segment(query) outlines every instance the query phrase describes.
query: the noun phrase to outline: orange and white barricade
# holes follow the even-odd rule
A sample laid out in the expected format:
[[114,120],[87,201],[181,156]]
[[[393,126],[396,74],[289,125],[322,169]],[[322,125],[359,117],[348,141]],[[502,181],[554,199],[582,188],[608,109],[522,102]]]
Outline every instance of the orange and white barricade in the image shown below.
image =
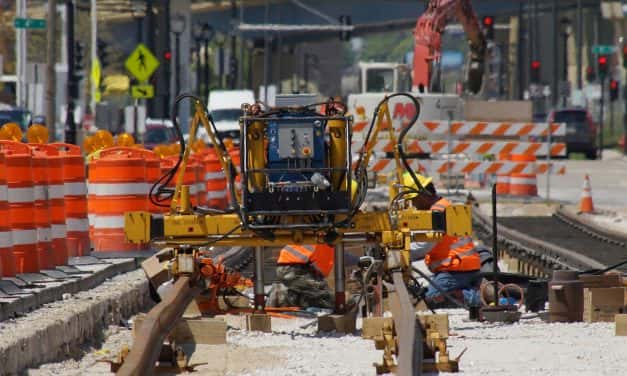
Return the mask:
[[52,220],[50,206],[48,180],[49,171],[48,170],[48,157],[46,153],[38,149],[38,144],[31,145],[32,151],[32,172],[34,188],[35,206],[35,220],[37,228],[37,244],[38,260],[40,269],[52,269],[55,265],[52,250],[52,232],[51,225]]
[[226,177],[214,148],[208,148],[205,153],[203,158],[204,172],[204,178],[206,186],[207,196],[207,205],[212,208],[223,209],[226,207],[227,189]]
[[148,245],[127,243],[124,231],[125,213],[131,211],[148,211],[147,199],[148,189],[146,181],[146,163],[141,151],[124,148],[103,149],[97,158],[89,162],[89,193],[90,209],[93,216],[93,227],[92,240],[94,252],[116,253],[138,251],[146,249]]
[[[510,182],[509,183],[509,194],[513,196],[537,196],[538,193],[537,188],[537,180],[535,170],[530,172],[522,172],[520,173],[516,172],[509,175]],[[511,154],[511,162],[524,162],[535,163],[537,158],[533,155],[517,154]]]
[[4,153],[0,149],[0,276],[11,277],[15,275],[15,260],[12,250],[11,221],[9,216],[8,195],[8,188],[6,178],[7,168]]
[[35,219],[35,197],[31,163],[32,163],[31,151],[28,145],[11,141],[0,140],[0,148],[4,152],[8,190],[8,202],[12,241],[12,252],[14,256],[16,273],[31,273],[39,271],[39,259],[37,251],[37,227]]
[[65,208],[65,220],[67,235],[67,243],[68,255],[71,257],[88,255],[90,251],[89,226],[87,203],[87,190],[86,173],[83,159],[80,148],[75,145],[59,143],[50,145],[58,150],[63,162],[62,174],[63,180]]

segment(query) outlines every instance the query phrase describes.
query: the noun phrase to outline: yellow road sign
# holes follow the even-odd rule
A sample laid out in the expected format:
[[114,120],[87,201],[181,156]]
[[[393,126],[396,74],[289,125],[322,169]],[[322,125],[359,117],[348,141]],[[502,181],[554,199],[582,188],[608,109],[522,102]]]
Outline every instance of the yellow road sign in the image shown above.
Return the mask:
[[141,99],[152,98],[154,97],[154,86],[152,85],[133,85],[131,88],[131,94],[133,98]]
[[125,63],[126,69],[140,82],[146,81],[154,72],[158,67],[160,63],[152,53],[145,45],[140,43],[132,53],[130,54]]

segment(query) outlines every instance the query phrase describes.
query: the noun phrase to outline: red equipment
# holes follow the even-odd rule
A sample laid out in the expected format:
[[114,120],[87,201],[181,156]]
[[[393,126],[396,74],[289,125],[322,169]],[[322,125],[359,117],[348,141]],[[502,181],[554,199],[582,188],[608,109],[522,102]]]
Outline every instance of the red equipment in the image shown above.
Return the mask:
[[413,77],[412,89],[423,92],[431,89],[431,80],[434,63],[439,63],[441,58],[441,37],[447,23],[454,18],[458,19],[467,35],[470,47],[470,62],[467,69],[466,86],[467,90],[473,93],[478,93],[481,89],[483,78],[485,54],[487,44],[476,15],[469,0],[430,0],[426,10],[418,20],[414,32],[415,44],[414,48]]

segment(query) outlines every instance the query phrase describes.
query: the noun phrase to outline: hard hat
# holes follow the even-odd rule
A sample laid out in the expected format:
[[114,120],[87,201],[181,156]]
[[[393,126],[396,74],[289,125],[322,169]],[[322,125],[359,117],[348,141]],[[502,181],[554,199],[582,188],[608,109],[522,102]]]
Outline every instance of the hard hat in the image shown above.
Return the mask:
[[[415,183],[410,173],[406,171],[403,175],[403,185],[409,187],[414,188],[418,188]],[[432,178],[430,177],[426,177],[422,175],[418,174],[415,174],[418,181],[423,188],[432,183]]]

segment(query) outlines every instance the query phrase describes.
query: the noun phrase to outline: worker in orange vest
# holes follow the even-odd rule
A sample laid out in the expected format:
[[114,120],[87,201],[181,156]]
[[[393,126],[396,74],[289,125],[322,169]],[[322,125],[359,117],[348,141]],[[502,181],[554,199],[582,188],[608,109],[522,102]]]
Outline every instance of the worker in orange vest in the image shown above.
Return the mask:
[[[432,280],[437,286],[429,285],[425,295],[427,302],[435,306],[446,301],[441,291],[448,292],[459,300],[463,299],[470,306],[480,306],[479,286],[481,281],[480,271],[481,267],[481,258],[473,240],[470,236],[457,237],[457,236],[446,235],[429,250],[424,259],[426,265],[433,274]],[[411,198],[416,208],[420,210],[430,210],[437,212],[444,213],[447,207],[451,205],[451,202],[437,194],[431,178],[420,175],[416,175],[417,180],[424,189],[421,193],[415,194]],[[406,173],[403,182],[406,187],[417,189],[417,186],[410,175]]]
[[310,307],[333,308],[333,300],[331,291],[325,279],[333,269],[334,248],[325,244],[317,244],[315,245],[288,245],[281,249],[277,262],[278,266],[276,272],[279,283],[273,285],[268,301],[269,305],[280,306],[297,306],[305,308]]

